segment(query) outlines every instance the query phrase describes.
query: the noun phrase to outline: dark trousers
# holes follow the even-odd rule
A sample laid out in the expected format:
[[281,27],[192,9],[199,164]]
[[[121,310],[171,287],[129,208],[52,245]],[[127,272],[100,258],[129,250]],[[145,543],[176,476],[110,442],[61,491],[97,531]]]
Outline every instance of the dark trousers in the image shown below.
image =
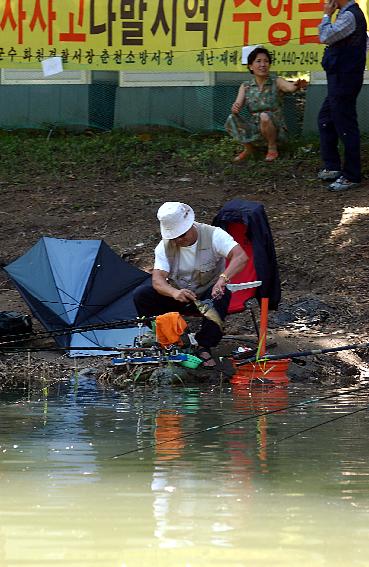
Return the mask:
[[[170,312],[178,312],[183,315],[199,315],[199,312],[193,303],[187,304],[177,301],[171,298],[160,294],[155,290],[151,284],[144,283],[134,290],[133,297],[137,312],[139,317],[148,316],[146,317],[154,316]],[[202,321],[201,329],[196,333],[195,337],[200,346],[207,348],[215,347],[220,341],[222,337],[222,332],[218,325],[203,316]],[[231,293],[227,288],[222,298],[213,301],[214,307],[219,314],[224,322],[227,312],[231,297]],[[198,298],[202,300],[210,299],[211,295],[212,287],[211,287]]]
[[[362,78],[349,76],[345,79],[349,83],[342,85],[343,75],[327,74],[328,94],[324,101],[319,113],[318,120],[320,139],[321,157],[326,169],[337,171],[341,171],[343,176],[352,182],[360,182],[361,178],[360,149],[360,133],[357,120],[356,101],[362,85]],[[344,157],[342,165],[338,149],[338,140],[342,142],[344,149]]]

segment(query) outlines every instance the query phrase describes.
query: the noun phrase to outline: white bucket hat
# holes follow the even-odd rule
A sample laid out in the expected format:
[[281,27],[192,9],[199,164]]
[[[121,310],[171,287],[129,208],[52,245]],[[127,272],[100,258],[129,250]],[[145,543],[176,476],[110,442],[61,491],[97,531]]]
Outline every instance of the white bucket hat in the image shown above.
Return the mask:
[[178,202],[165,202],[159,209],[157,213],[157,217],[160,222],[160,226],[161,234],[163,239],[174,239],[187,232],[192,226],[195,219],[195,215],[193,210],[189,205]]

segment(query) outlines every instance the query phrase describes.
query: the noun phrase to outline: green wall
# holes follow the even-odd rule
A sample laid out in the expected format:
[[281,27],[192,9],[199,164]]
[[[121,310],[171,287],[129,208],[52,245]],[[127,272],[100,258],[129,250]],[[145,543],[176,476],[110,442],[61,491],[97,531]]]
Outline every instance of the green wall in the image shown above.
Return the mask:
[[[223,131],[223,125],[237,93],[239,82],[220,84],[212,86],[119,87],[115,78],[108,74],[104,79],[94,80],[91,85],[0,85],[0,128],[7,129],[64,127],[69,128],[97,128],[106,129],[153,125],[161,125],[181,128],[191,131]],[[318,112],[326,93],[326,85],[309,85],[306,96],[302,93],[285,96],[285,114],[287,125],[291,134],[295,135],[317,133],[316,121]],[[369,132],[369,85],[364,85],[358,100],[358,113],[361,132]]]
[[4,129],[36,128],[47,128],[58,125],[86,126],[89,120],[88,95],[88,88],[84,85],[0,85],[0,127]]
[[[303,126],[303,134],[310,134],[318,132],[317,119],[320,108],[327,93],[327,86],[318,84],[316,85],[310,85],[307,90],[305,104]],[[369,84],[364,84],[358,98],[357,104],[358,118],[360,129],[363,134],[369,132]]]

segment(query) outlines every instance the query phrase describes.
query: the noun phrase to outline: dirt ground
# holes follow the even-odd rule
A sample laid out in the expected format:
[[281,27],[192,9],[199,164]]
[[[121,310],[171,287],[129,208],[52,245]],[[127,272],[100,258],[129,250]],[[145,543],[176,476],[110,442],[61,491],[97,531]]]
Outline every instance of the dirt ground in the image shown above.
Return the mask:
[[[1,184],[0,237],[2,242],[0,260],[2,267],[20,256],[42,236],[82,239],[103,239],[122,257],[146,270],[152,268],[153,250],[160,237],[156,214],[157,209],[165,200],[177,200],[189,203],[194,209],[198,221],[210,222],[224,203],[236,197],[264,203],[274,237],[282,285],[282,300],[278,311],[270,314],[269,336],[270,352],[279,353],[318,348],[327,348],[369,341],[369,298],[367,293],[369,276],[368,247],[369,222],[368,183],[364,182],[359,188],[339,194],[328,192],[327,186],[316,180],[316,171],[307,160],[295,163],[288,161],[277,169],[269,169],[266,179],[244,181],[217,173],[211,176],[183,172],[169,176],[159,174],[150,178],[124,181],[98,179],[92,183],[74,178],[51,183],[36,179],[30,184]],[[299,359],[291,365],[291,378],[295,380],[312,380],[324,383],[351,383],[366,375],[369,359],[369,348]],[[0,272],[0,310],[12,310],[28,313],[27,307],[4,273]],[[252,332],[247,316],[242,314],[228,318],[226,333],[231,335]],[[238,167],[274,168],[274,164],[251,162]],[[224,349],[231,348],[231,343],[224,342]]]

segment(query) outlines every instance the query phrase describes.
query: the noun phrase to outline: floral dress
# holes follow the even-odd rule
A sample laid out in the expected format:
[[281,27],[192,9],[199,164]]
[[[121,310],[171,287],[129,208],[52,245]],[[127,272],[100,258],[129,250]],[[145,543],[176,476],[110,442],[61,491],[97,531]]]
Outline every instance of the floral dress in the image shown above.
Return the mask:
[[229,115],[225,123],[225,129],[231,136],[242,144],[260,142],[264,140],[260,131],[260,113],[264,112],[269,115],[277,131],[277,138],[279,142],[286,139],[287,130],[283,114],[283,94],[278,90],[276,82],[277,76],[274,74],[270,74],[263,86],[262,91],[256,81],[254,75],[251,73],[246,82],[242,83],[245,89],[245,100],[244,109],[246,109],[246,117],[234,114]]

